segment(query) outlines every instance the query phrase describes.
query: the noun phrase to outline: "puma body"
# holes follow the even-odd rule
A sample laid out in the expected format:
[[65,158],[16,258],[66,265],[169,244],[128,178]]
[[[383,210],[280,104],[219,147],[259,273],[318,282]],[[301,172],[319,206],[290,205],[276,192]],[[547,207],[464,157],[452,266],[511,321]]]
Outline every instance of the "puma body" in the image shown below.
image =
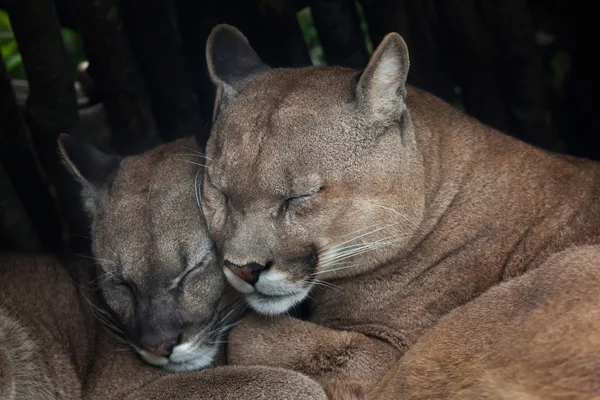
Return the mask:
[[[548,257],[573,246],[600,244],[600,163],[547,153],[482,125],[434,96],[405,85],[409,56],[403,40],[394,33],[386,37],[363,72],[340,68],[272,69],[263,64],[240,32],[224,25],[213,31],[207,49],[209,68],[218,90],[213,131],[208,144],[203,204],[208,223],[223,258],[225,272],[231,284],[244,294],[250,306],[260,314],[282,314],[305,299],[311,308],[308,321],[250,316],[232,330],[228,360],[234,364],[262,364],[283,366],[307,373],[335,391],[339,382],[354,382],[368,391],[440,318],[475,299],[498,284],[543,267],[555,284],[564,278]],[[591,380],[592,370],[571,370],[565,362],[563,373]],[[436,359],[432,374],[455,369],[456,365]],[[565,350],[538,341],[535,354]],[[596,350],[589,347],[583,350],[593,366],[600,367]],[[503,299],[480,303],[493,316]],[[587,332],[561,331],[563,341],[575,340]],[[577,269],[594,259],[590,257],[564,266]],[[591,326],[578,325],[579,329],[597,332],[599,322],[591,320]],[[582,273],[600,274],[597,264],[589,264]],[[547,307],[544,322],[551,324],[551,313],[560,311]],[[506,367],[515,354],[507,352]],[[436,349],[452,343],[435,342]],[[481,367],[494,368],[500,364],[490,363]],[[420,387],[415,385],[410,393],[419,393]],[[411,360],[420,359],[416,350]]]
[[431,330],[427,331],[396,365],[391,369],[368,397],[372,400],[399,399],[407,400],[452,398],[457,400],[496,399],[540,400],[545,399],[600,399],[600,325],[597,321],[600,296],[600,246],[582,246],[568,249],[551,257],[540,267],[492,288],[476,299],[444,316]]
[[66,400],[81,398],[83,391],[81,379],[90,368],[93,351],[93,320],[84,303],[78,296],[74,281],[61,264],[51,257],[12,255],[0,255],[0,398],[11,400],[15,399]]
[[97,282],[108,312],[103,317],[115,334],[120,336],[148,363],[175,371],[199,369],[210,365],[217,359],[224,328],[235,319],[235,297],[227,293],[225,281],[216,263],[217,259],[200,210],[198,190],[202,156],[192,138],[185,138],[159,146],[142,154],[123,158],[102,153],[93,147],[65,135],[59,142],[66,164],[82,185],[83,204],[91,217],[91,234],[93,258],[102,274]]
[[149,365],[136,358],[134,353],[107,333],[92,311],[101,304],[96,297],[97,292],[91,290],[95,279],[87,261],[74,262],[43,255],[7,255],[0,255],[0,398],[4,400],[104,400],[119,399],[146,400],[151,399],[172,400],[194,399],[203,400],[248,400],[260,398],[324,400],[325,395],[317,383],[298,373],[284,369],[258,366],[253,368],[231,367],[218,367],[186,373],[171,373]]
[[[349,278],[331,279],[341,290],[318,291],[313,295],[312,320],[343,329],[357,330],[369,335],[379,336],[378,331],[385,332],[386,339],[403,352],[442,315],[478,296],[495,284],[517,276],[540,265],[552,254],[575,245],[600,244],[600,167],[596,163],[548,154],[486,128],[428,94],[410,89],[407,101],[418,137],[423,137],[418,146],[431,153],[423,156],[426,168],[425,180],[429,185],[423,221],[406,248],[399,251],[398,259],[380,266],[367,274]],[[364,299],[369,292],[372,302]]]
[[[184,373],[172,373],[167,370],[193,370],[223,363],[220,338],[238,310],[227,290],[200,212],[194,181],[201,171],[193,139],[185,139],[160,146],[140,155],[121,158],[100,153],[92,147],[63,136],[60,144],[67,163],[83,185],[83,196],[92,218],[92,246],[95,257],[75,262],[42,255],[0,255],[0,398],[9,400],[26,399],[200,399],[255,399],[261,397],[283,399],[324,399],[325,395],[318,383],[294,371],[267,367],[244,368],[222,366]],[[168,354],[151,354],[151,350],[142,346],[149,340],[161,341],[172,336],[175,329],[179,338]],[[151,349],[159,353],[170,349]]]

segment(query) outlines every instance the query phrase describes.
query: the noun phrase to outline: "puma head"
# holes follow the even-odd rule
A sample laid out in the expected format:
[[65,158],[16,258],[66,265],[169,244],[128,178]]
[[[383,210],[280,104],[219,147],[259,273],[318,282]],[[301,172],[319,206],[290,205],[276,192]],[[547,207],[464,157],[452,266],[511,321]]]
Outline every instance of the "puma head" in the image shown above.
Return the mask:
[[67,135],[59,137],[59,147],[66,165],[82,186],[82,198],[92,220],[91,234],[93,255],[103,274],[97,279],[103,298],[111,313],[110,317],[105,314],[99,316],[128,341],[141,357],[149,363],[171,370],[187,370],[205,367],[213,361],[217,352],[222,317],[220,313],[222,293],[226,283],[218,266],[213,244],[207,233],[206,224],[199,205],[199,187],[202,173],[197,161],[200,153],[193,149],[194,140],[184,139],[163,145],[140,155],[122,158],[104,153]]
[[406,81],[409,65],[408,50],[403,40],[396,32],[386,36],[363,71],[334,67],[313,67],[293,69],[273,69],[263,63],[241,32],[231,26],[219,25],[212,31],[207,44],[207,58],[210,74],[217,87],[213,129],[207,147],[207,165],[203,187],[203,207],[213,238],[221,252],[224,272],[232,286],[244,294],[251,307],[262,314],[277,314],[285,312],[308,296],[312,288],[322,280],[331,280],[363,273],[392,260],[407,243],[423,217],[425,200],[422,157],[418,149],[411,117],[406,105]]

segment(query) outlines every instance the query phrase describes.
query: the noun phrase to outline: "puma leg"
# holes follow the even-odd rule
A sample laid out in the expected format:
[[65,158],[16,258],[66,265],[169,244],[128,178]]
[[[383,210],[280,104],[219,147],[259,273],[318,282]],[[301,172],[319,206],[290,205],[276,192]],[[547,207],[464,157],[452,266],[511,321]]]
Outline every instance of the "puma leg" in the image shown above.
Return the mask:
[[125,399],[134,400],[161,400],[174,399],[181,400],[186,399],[209,400],[253,400],[257,399],[298,400],[327,400],[325,393],[318,383],[299,373],[286,369],[258,366],[249,367],[223,366],[200,371],[171,374],[163,377],[129,394]]
[[324,385],[333,380],[340,382],[360,382],[365,388],[375,383],[383,376],[390,366],[394,365],[399,356],[399,351],[387,343],[356,332],[336,330],[306,321],[288,317],[275,317],[265,318],[252,313],[247,315],[230,333],[228,348],[228,362],[232,365],[266,365],[295,370],[307,375]]

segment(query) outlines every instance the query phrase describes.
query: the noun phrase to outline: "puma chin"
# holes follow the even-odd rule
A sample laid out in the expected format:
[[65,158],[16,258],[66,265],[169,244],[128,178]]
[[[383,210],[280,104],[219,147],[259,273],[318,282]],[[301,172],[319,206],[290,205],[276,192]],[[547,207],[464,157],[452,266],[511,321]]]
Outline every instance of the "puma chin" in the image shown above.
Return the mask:
[[241,32],[232,27],[223,25],[213,30],[207,44],[207,60],[211,76],[218,89],[212,131],[207,147],[207,165],[203,187],[203,208],[214,240],[222,256],[227,278],[236,289],[244,294],[250,306],[261,314],[281,314],[309,296],[311,291],[331,287],[336,279],[362,274],[393,261],[410,242],[423,219],[425,206],[424,169],[417,147],[413,123],[404,101],[406,90],[403,84],[408,70],[408,56],[405,44],[396,34],[378,52],[376,61],[363,71],[334,67],[273,69],[263,63]]
[[220,270],[212,241],[209,237],[199,203],[199,187],[202,175],[197,165],[200,155],[193,139],[184,139],[163,145],[140,155],[123,158],[107,154],[64,135],[59,143],[66,164],[82,185],[84,205],[92,218],[91,238],[93,255],[99,266],[100,275],[97,281],[105,307],[95,310],[99,319],[117,339],[130,345],[143,360],[150,364],[172,371],[196,370],[211,365],[219,353],[223,337],[234,311],[225,294],[226,282]]
[[169,357],[158,356],[135,345],[132,346],[144,361],[150,364],[158,367],[162,367],[166,370],[174,372],[196,370],[208,367],[214,362],[219,352],[219,348],[217,344],[200,346],[195,346],[192,341],[187,343],[183,343],[174,347],[173,352]]
[[250,307],[261,314],[270,315],[275,315],[284,313],[300,303],[308,296],[312,288],[313,284],[308,280],[297,283],[289,282],[285,275],[275,272],[265,271],[253,286],[234,273],[228,268],[224,266],[223,270],[226,277],[229,282],[236,290],[245,295],[245,298]]

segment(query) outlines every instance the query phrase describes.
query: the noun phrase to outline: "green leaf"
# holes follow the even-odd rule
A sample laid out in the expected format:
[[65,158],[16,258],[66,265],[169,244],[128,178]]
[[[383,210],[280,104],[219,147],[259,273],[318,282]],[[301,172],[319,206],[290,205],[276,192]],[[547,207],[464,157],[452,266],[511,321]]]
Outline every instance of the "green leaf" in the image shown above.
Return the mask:
[[6,66],[9,71],[17,69],[22,64],[21,55],[17,53],[17,54],[7,58],[6,61]]
[[3,43],[0,47],[2,56],[6,58],[11,56],[18,52],[16,41],[12,40],[5,43]]
[[304,40],[308,48],[312,64],[316,66],[326,65],[321,44],[319,39],[317,30],[314,26],[314,22],[312,16],[310,7],[305,7],[297,13],[297,19],[304,36]]
[[11,26],[10,21],[8,15],[4,10],[0,10],[0,31],[2,31],[2,28],[5,28],[10,31],[11,30]]

